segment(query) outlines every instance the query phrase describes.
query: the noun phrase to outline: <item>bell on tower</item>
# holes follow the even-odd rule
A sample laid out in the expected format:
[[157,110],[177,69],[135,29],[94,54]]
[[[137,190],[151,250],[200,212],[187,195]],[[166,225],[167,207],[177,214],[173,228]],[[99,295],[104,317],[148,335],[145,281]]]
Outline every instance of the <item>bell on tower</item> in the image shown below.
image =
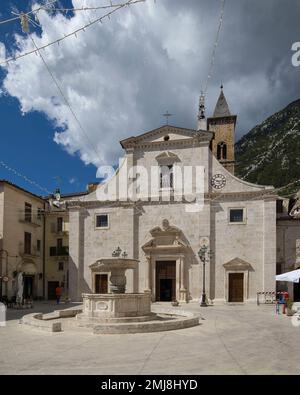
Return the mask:
[[212,142],[212,151],[215,156],[224,167],[230,172],[234,175],[235,161],[235,129],[237,117],[236,115],[231,115],[228,104],[223,91],[223,85],[221,85],[221,91],[212,117],[207,119],[208,130],[214,132],[215,136]]

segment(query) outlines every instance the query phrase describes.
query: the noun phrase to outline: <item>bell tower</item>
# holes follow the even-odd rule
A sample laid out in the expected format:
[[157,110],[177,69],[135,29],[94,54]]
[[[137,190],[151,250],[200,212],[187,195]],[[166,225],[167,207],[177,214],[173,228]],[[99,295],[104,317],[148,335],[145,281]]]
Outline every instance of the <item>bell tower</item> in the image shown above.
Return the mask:
[[213,117],[208,118],[207,122],[208,130],[214,132],[215,135],[213,140],[211,148],[214,155],[225,168],[234,175],[235,167],[235,131],[237,116],[235,115],[231,115],[228,104],[225,97],[223,90],[223,84],[221,90],[214,112]]

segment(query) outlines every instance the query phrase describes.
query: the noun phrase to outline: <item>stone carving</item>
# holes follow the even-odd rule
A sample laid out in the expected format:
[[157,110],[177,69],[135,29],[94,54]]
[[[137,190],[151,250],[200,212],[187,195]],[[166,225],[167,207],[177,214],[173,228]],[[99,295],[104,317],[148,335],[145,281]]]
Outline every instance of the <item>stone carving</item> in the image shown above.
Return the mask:
[[99,311],[107,310],[108,308],[108,307],[107,303],[102,302],[98,302],[97,304],[96,302],[96,310],[101,310]]

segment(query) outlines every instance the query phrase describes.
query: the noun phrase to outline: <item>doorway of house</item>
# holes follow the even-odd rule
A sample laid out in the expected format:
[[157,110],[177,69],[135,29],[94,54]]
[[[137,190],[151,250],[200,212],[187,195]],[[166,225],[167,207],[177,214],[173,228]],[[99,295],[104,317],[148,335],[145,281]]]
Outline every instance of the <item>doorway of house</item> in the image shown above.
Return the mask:
[[32,275],[25,275],[24,278],[24,282],[23,297],[26,299],[33,299],[34,293],[34,276]]
[[293,288],[294,286],[294,299],[293,297],[294,302],[300,302],[300,283],[294,283]]
[[55,300],[56,298],[56,294],[55,289],[59,286],[59,282],[57,281],[48,281],[48,300]]
[[95,279],[95,293],[98,294],[107,294],[108,292],[108,274],[96,274]]
[[244,274],[242,273],[230,273],[229,276],[229,296],[228,301],[231,302],[241,303],[244,302]]
[[176,261],[157,261],[156,264],[156,301],[171,301],[176,299]]

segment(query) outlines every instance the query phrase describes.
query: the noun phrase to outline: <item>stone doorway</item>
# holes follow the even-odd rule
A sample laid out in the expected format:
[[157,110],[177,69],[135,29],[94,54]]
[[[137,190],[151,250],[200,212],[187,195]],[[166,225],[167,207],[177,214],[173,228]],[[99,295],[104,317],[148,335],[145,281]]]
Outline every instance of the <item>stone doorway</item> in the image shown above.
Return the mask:
[[176,299],[176,261],[157,261],[156,264],[156,301],[172,301]]
[[244,274],[242,273],[229,273],[229,292],[228,301],[230,302],[243,303],[244,301]]

